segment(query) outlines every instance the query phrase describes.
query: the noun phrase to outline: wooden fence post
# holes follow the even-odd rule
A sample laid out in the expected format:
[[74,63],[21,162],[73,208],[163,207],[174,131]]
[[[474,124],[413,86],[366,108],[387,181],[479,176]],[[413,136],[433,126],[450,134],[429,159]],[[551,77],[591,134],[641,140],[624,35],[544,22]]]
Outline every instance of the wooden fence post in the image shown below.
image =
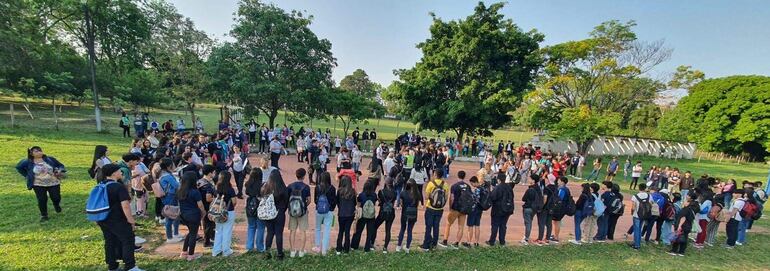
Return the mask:
[[12,103],[10,103],[10,110],[11,126],[12,128],[15,127],[15,123],[14,108],[14,104]]

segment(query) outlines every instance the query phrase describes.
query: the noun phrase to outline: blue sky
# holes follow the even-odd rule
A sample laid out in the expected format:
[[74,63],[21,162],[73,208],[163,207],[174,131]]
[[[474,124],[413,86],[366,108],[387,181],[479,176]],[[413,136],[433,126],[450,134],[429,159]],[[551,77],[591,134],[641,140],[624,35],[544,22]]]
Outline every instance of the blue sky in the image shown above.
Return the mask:
[[[651,75],[663,78],[680,65],[690,65],[705,72],[707,78],[741,74],[770,75],[770,4],[766,1],[664,1],[660,0],[632,1],[520,1],[510,0],[502,12],[525,30],[536,29],[545,35],[545,45],[586,38],[593,27],[604,21],[615,19],[623,21],[634,20],[639,24],[635,29],[640,40],[650,41],[664,39],[667,46],[674,49],[671,59],[654,70]],[[272,2],[286,10],[298,10],[314,15],[314,20],[311,28],[319,37],[331,40],[333,53],[339,62],[333,76],[336,82],[359,67],[364,69],[374,81],[387,86],[395,78],[391,70],[412,67],[421,55],[415,44],[428,38],[429,12],[433,12],[445,20],[463,18],[472,13],[477,1],[442,0],[383,1],[329,0],[281,0]],[[198,27],[220,40],[228,40],[227,34],[233,23],[232,18],[237,6],[237,0],[170,0],[182,14],[193,19]]]

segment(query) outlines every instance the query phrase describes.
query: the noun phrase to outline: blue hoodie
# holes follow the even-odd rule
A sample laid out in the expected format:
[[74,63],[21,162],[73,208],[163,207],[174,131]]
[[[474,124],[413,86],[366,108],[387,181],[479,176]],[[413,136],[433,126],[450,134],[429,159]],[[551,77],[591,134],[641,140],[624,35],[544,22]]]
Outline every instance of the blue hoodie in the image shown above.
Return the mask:
[[[34,182],[34,169],[35,163],[30,159],[23,159],[17,164],[16,169],[19,174],[27,178],[27,189],[30,190],[32,189]],[[49,156],[43,156],[43,161],[56,170],[62,171],[66,171],[64,165],[57,160],[53,157]]]

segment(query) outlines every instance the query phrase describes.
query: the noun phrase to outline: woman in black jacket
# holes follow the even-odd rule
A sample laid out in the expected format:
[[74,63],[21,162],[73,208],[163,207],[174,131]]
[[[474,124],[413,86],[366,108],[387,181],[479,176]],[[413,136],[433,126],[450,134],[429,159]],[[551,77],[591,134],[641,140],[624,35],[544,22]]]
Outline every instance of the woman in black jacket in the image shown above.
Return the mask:
[[260,191],[263,185],[262,180],[262,170],[258,167],[253,167],[245,184],[245,192],[247,196],[246,212],[248,224],[247,231],[246,250],[249,251],[256,249],[257,252],[265,252],[264,242],[265,226],[264,222],[255,216],[251,216],[248,210],[249,206],[249,202],[253,202],[252,206],[259,206]]
[[674,256],[683,256],[688,242],[688,236],[691,231],[697,213],[700,212],[700,207],[695,193],[689,194],[689,203],[686,207],[682,209],[676,219],[677,222],[674,226],[676,234],[676,239],[672,243],[671,251],[667,254]]
[[576,203],[576,209],[574,217],[575,239],[570,242],[574,244],[579,245],[581,244],[582,231],[581,233],[581,225],[583,218],[589,215],[594,215],[592,214],[583,214],[582,209],[583,211],[584,204],[589,203],[590,205],[589,197],[593,197],[591,191],[589,183],[581,184],[582,191]]
[[372,243],[376,240],[376,235],[383,222],[385,223],[385,236],[383,249],[383,253],[387,253],[389,243],[391,239],[391,231],[393,222],[395,218],[395,207],[396,195],[391,178],[386,178],[386,180],[383,189],[380,190],[377,195],[380,207],[378,216],[375,220],[375,224],[374,235],[372,239]]
[[338,216],[339,226],[337,240],[336,254],[347,253],[350,251],[350,228],[354,219],[355,208],[356,204],[356,196],[355,191],[352,186],[352,179],[348,176],[342,176],[339,181],[340,185],[339,189],[337,192],[337,197],[339,205]]
[[[273,237],[276,239],[277,259],[281,260],[284,258],[283,243],[283,232],[286,220],[285,213],[288,207],[288,192],[279,170],[272,170],[268,178],[268,183],[263,185],[261,191],[261,195],[264,197],[270,194],[273,195],[278,215],[274,219],[264,221],[267,231],[265,249],[269,250],[272,245]],[[268,251],[267,258],[272,257]]]
[[490,197],[492,204],[491,213],[492,217],[491,226],[491,234],[487,245],[491,246],[495,245],[495,239],[499,239],[499,245],[504,246],[508,220],[514,210],[514,206],[513,183],[505,183],[501,182],[492,190]]

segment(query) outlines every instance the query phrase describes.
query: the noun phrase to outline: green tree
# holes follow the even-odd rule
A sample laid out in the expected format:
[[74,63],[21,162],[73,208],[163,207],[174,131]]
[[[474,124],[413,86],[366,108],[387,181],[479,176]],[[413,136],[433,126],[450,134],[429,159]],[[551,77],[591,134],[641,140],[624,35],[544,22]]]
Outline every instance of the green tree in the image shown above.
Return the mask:
[[602,112],[597,112],[593,110],[587,105],[582,105],[577,108],[569,108],[564,110],[559,121],[553,127],[555,133],[560,138],[572,140],[576,143],[580,152],[585,153],[589,145],[597,136],[611,134],[619,129],[622,117],[619,113],[606,111]]
[[422,128],[440,131],[453,130],[460,141],[466,133],[490,135],[492,130],[511,122],[511,113],[520,102],[520,96],[527,90],[532,88],[532,82],[542,61],[538,53],[539,44],[545,36],[533,30],[526,33],[499,12],[504,3],[493,4],[488,7],[483,3],[478,3],[473,14],[461,20],[451,21],[443,21],[432,13],[433,23],[430,28],[430,37],[417,45],[424,55],[411,69],[397,71],[400,80],[399,87],[403,93],[399,97],[404,106],[405,115]]
[[655,132],[657,127],[658,121],[661,117],[661,110],[659,106],[654,104],[651,104],[644,106],[637,109],[632,112],[629,121],[628,127],[632,132],[633,136],[640,136],[649,138],[655,136]]
[[132,105],[135,111],[140,110],[143,106],[145,108],[158,106],[169,101],[167,92],[163,87],[165,83],[165,78],[157,71],[153,69],[134,69],[120,78],[115,87],[119,94],[118,98],[123,101],[127,102]]
[[351,91],[359,95],[370,99],[374,99],[377,94],[375,90],[377,86],[371,81],[365,71],[361,69],[357,69],[351,74],[346,76],[341,80],[339,84],[339,88],[347,91]]
[[343,125],[343,131],[346,136],[351,124],[373,117],[378,114],[381,115],[384,109],[381,105],[355,92],[338,88],[333,88],[325,92],[323,104],[325,108],[325,113],[340,120]]
[[[274,127],[278,111],[283,109],[292,110],[299,114],[318,114],[317,91],[331,87],[332,83],[331,77],[332,69],[336,64],[331,52],[331,43],[325,39],[319,39],[309,28],[312,17],[305,17],[302,13],[295,11],[288,13],[272,4],[265,4],[255,0],[241,0],[235,16],[235,25],[229,34],[236,40],[232,43],[226,44],[221,48],[234,51],[224,54],[231,59],[226,62],[238,67],[236,73],[226,77],[230,82],[230,88],[226,91],[232,91],[237,103],[252,106],[262,112],[268,117],[270,126]],[[222,82],[221,77],[212,80]]]
[[666,113],[661,120],[658,129],[659,134],[664,138],[674,140],[688,141],[697,143],[699,148],[708,151],[717,151],[732,154],[739,154],[746,153],[756,159],[766,159],[770,154],[770,77],[760,76],[732,76],[722,78],[708,79],[696,84],[689,89],[689,95],[682,98],[672,112]]

